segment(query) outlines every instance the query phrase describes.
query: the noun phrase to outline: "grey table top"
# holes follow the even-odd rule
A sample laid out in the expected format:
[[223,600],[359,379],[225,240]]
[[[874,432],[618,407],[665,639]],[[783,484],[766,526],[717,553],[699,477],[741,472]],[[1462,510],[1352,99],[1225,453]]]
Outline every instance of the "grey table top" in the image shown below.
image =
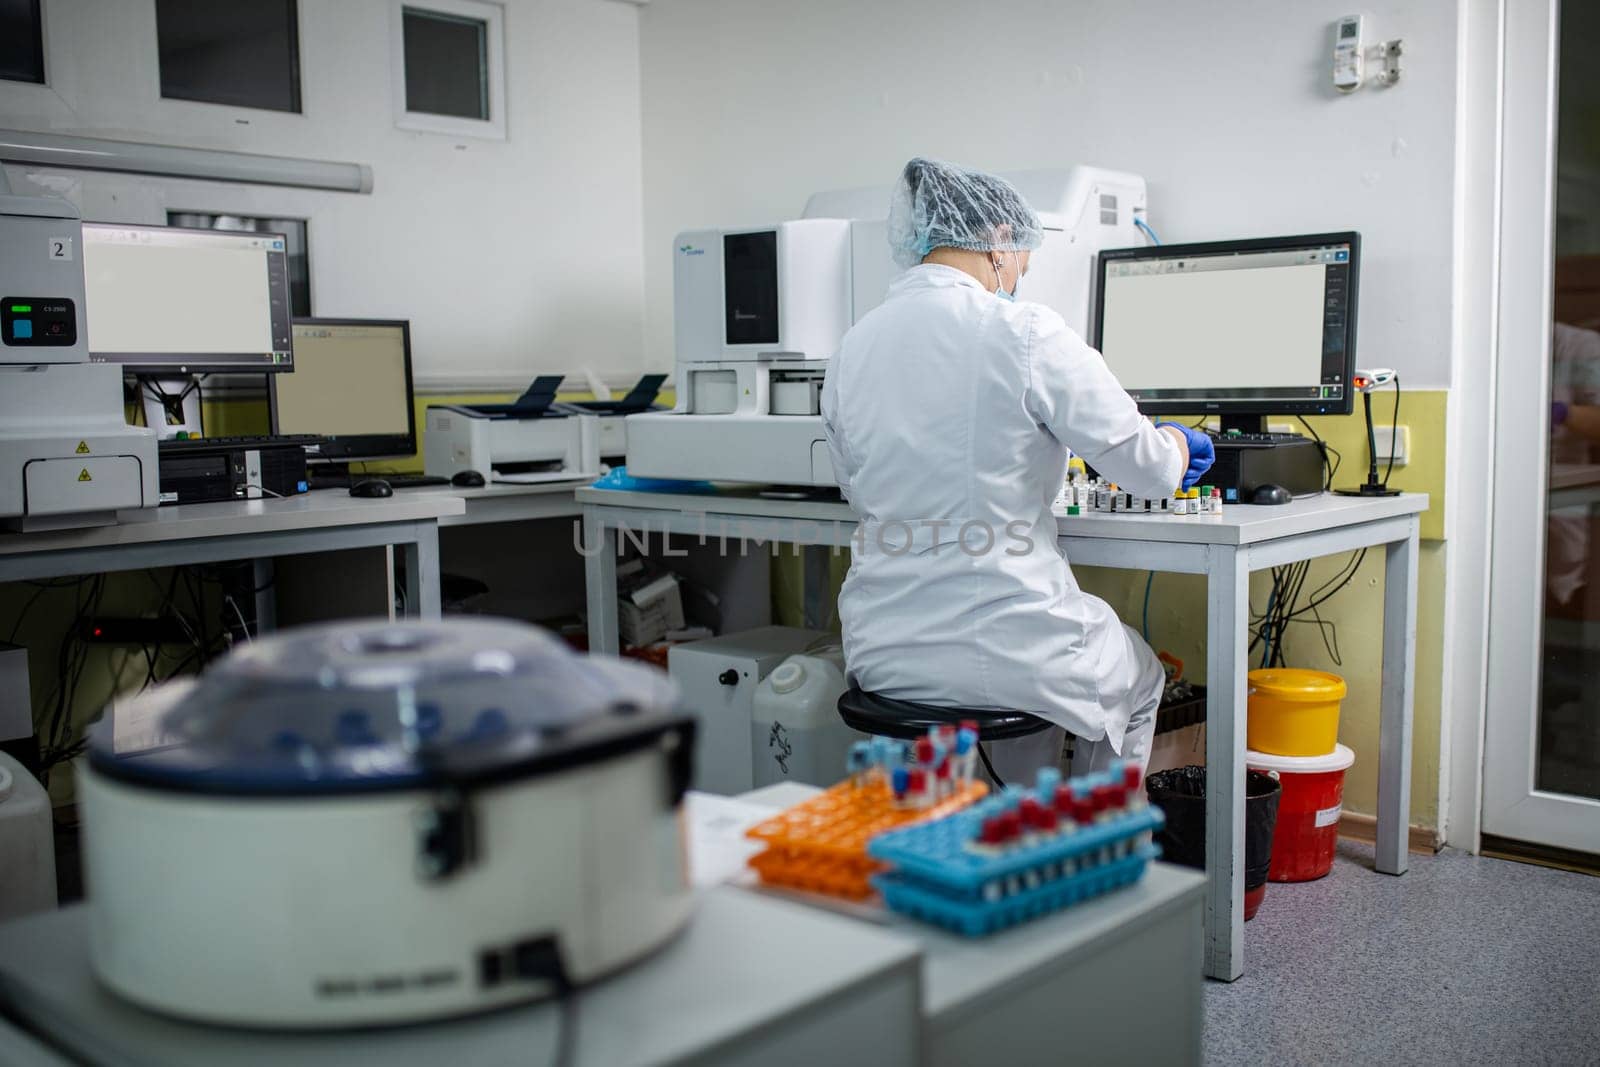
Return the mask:
[[[682,935],[655,956],[584,991],[578,1001],[574,1063],[599,1067],[678,1062],[717,1048],[851,989],[863,989],[896,972],[914,982],[918,945],[902,936],[793,903],[725,886],[701,895],[697,912]],[[170,1020],[129,1005],[100,987],[88,967],[86,909],[76,906],[0,925],[0,994],[8,1009],[64,1041],[73,1053],[93,1063],[184,1065],[382,1064],[388,1067],[551,1062],[560,1012],[553,1004],[540,1004],[435,1024],[328,1034],[231,1030]]]
[[[1325,493],[1277,506],[1228,505],[1221,516],[1183,517],[1168,515],[1118,515],[1093,513],[1070,517],[1058,513],[1058,532],[1064,538],[1085,537],[1175,543],[1242,545],[1424,512],[1429,508],[1428,494],[1410,493],[1384,498],[1354,498]],[[755,488],[731,488],[703,494],[677,494],[580,488],[575,495],[578,503],[674,513],[689,516],[707,515],[855,523],[856,517],[848,504],[839,500],[792,501],[763,498]]]
[[385,499],[352,498],[347,492],[312,492],[284,499],[244,500],[170,506],[123,513],[123,521],[114,525],[34,533],[0,533],[0,555],[167,542],[204,538],[301,531],[311,529],[439,519],[464,513],[467,505],[458,495],[401,493]]

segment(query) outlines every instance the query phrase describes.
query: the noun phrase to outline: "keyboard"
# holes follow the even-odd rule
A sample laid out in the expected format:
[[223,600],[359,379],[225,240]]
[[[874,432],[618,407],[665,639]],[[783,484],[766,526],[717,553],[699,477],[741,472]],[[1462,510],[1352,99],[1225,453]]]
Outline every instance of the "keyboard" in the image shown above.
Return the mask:
[[237,435],[231,436],[193,437],[182,439],[166,439],[159,442],[159,451],[177,454],[187,450],[221,447],[249,449],[268,447],[312,446],[321,444],[325,439],[318,435]]
[[1216,444],[1227,445],[1268,445],[1309,440],[1302,435],[1293,433],[1276,433],[1272,432],[1252,433],[1222,433],[1208,430],[1209,435]]

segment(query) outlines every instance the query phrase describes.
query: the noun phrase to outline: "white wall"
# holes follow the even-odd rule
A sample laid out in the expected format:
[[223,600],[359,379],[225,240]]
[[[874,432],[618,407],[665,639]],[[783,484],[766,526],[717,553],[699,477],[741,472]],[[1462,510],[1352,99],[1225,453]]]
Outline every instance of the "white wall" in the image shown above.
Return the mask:
[[652,365],[671,366],[671,239],[678,230],[710,225],[758,224],[797,215],[814,189],[891,183],[906,159],[919,153],[1001,171],[1089,163],[1142,173],[1150,184],[1150,219],[1166,242],[1355,228],[1364,236],[1358,353],[1361,364],[1397,366],[1408,388],[1450,384],[1457,0],[1371,0],[1356,6],[1368,16],[1368,37],[1405,38],[1404,76],[1398,87],[1339,97],[1330,87],[1332,23],[1352,5],[1312,0],[1028,0],[986,7],[967,0],[657,0],[641,13],[647,348]]
[[362,163],[375,169],[375,190],[370,196],[7,167],[19,193],[41,180],[78,202],[89,219],[162,223],[169,208],[309,218],[313,307],[316,314],[410,317],[421,386],[519,386],[538,372],[593,369],[622,384],[641,370],[641,197],[638,10],[611,0],[505,0],[508,137],[502,142],[402,131],[394,126],[390,72],[392,0],[299,0],[303,115],[160,99],[153,5],[149,0],[45,0],[49,88],[0,81],[0,126]]

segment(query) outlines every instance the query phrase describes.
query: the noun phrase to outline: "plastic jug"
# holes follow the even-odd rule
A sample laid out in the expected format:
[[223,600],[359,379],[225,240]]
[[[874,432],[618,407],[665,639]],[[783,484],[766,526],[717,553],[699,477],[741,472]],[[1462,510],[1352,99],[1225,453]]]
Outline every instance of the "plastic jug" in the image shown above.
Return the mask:
[[755,788],[787,781],[825,787],[845,778],[847,754],[852,743],[867,736],[846,727],[837,712],[837,700],[847,690],[842,650],[835,646],[789,657],[762,680],[755,693],[751,738]]

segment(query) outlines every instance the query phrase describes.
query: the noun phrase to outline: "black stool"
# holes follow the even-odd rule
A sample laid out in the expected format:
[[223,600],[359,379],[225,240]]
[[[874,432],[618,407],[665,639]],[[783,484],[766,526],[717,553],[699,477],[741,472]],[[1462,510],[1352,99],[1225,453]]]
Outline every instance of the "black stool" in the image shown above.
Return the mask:
[[[1000,712],[954,707],[945,707],[892,699],[851,686],[838,700],[837,707],[842,720],[852,729],[871,735],[910,740],[925,736],[931,728],[947,725],[957,725],[970,719],[978,724],[980,741],[995,741],[1015,739],[1048,729],[1053,724],[1034,715],[1013,711]],[[997,786],[1005,785],[994,770],[987,753],[980,745],[979,754],[985,769]]]

